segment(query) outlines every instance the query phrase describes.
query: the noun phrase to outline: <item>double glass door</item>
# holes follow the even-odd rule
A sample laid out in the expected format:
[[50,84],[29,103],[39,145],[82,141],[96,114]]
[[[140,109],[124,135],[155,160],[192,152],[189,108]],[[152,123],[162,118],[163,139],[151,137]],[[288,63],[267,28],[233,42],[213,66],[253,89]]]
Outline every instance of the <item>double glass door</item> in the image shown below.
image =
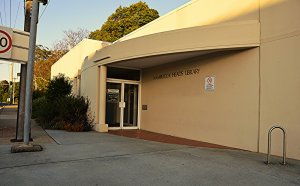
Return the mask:
[[111,129],[115,128],[117,129],[121,128],[127,129],[138,128],[138,115],[139,85],[134,83],[114,82],[107,82],[106,95],[106,122]]

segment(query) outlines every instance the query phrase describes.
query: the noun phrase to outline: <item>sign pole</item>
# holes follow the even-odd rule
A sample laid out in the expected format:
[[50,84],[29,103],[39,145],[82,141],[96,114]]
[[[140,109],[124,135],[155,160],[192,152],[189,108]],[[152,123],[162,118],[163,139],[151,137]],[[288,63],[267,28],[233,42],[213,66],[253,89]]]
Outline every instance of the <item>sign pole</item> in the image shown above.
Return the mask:
[[34,59],[34,55],[36,44],[37,23],[38,23],[39,4],[38,0],[33,0],[32,3],[32,13],[30,31],[29,49],[28,58],[27,68],[26,81],[26,85],[25,104],[25,108],[24,129],[24,143],[25,145],[29,145],[30,136],[31,120],[31,109],[32,87],[33,75]]
[[10,104],[13,104],[13,90],[14,92],[13,87],[13,63],[11,63],[10,66],[10,78],[9,82],[10,86]]

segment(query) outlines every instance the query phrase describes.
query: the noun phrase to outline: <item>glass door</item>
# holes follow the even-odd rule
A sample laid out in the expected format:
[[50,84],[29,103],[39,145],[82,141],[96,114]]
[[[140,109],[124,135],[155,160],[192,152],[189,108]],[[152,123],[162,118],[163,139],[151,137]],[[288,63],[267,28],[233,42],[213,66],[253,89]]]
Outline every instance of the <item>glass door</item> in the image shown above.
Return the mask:
[[138,128],[138,117],[139,89],[139,85],[134,83],[120,82],[107,82],[106,99],[106,122],[110,129],[127,129]]
[[123,117],[123,128],[132,127],[137,127],[138,125],[138,85],[136,84],[125,84],[124,87],[124,99],[125,105]]
[[106,99],[106,124],[108,124],[108,127],[112,128],[113,127],[117,127],[117,128],[121,127],[121,109],[119,104],[120,104],[122,97],[122,84],[120,83],[115,83],[107,82]]

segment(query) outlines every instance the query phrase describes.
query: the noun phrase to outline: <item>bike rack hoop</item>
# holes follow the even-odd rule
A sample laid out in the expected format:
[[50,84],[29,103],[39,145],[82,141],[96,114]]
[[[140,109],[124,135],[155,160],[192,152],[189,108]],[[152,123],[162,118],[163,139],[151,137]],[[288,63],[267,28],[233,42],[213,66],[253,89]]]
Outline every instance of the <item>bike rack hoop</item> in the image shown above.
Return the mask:
[[282,126],[276,125],[272,126],[269,130],[268,135],[268,151],[267,160],[266,164],[270,164],[271,150],[271,136],[274,129],[280,129],[283,133],[283,160],[282,164],[285,165],[286,165],[286,137],[287,135],[285,130]]

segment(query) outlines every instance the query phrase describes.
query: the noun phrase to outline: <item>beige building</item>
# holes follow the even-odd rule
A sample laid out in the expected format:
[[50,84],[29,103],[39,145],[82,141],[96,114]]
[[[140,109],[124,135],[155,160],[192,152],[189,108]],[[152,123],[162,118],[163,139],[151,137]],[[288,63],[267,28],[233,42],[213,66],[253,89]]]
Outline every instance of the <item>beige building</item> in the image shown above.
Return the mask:
[[[63,73],[76,80],[77,94],[86,96],[92,101],[91,110],[97,120],[95,130],[104,132],[108,130],[121,129],[140,129],[247,150],[266,153],[267,149],[267,136],[269,128],[277,124],[283,126],[287,132],[287,156],[291,158],[300,159],[300,146],[298,142],[300,138],[300,52],[300,0],[193,0],[111,44],[98,42],[99,44],[85,51],[81,57],[74,57],[81,49],[76,52],[76,47],[67,54],[70,58],[64,57],[52,67],[52,76]],[[274,131],[272,153],[278,155],[282,154],[282,134],[278,131]]]

